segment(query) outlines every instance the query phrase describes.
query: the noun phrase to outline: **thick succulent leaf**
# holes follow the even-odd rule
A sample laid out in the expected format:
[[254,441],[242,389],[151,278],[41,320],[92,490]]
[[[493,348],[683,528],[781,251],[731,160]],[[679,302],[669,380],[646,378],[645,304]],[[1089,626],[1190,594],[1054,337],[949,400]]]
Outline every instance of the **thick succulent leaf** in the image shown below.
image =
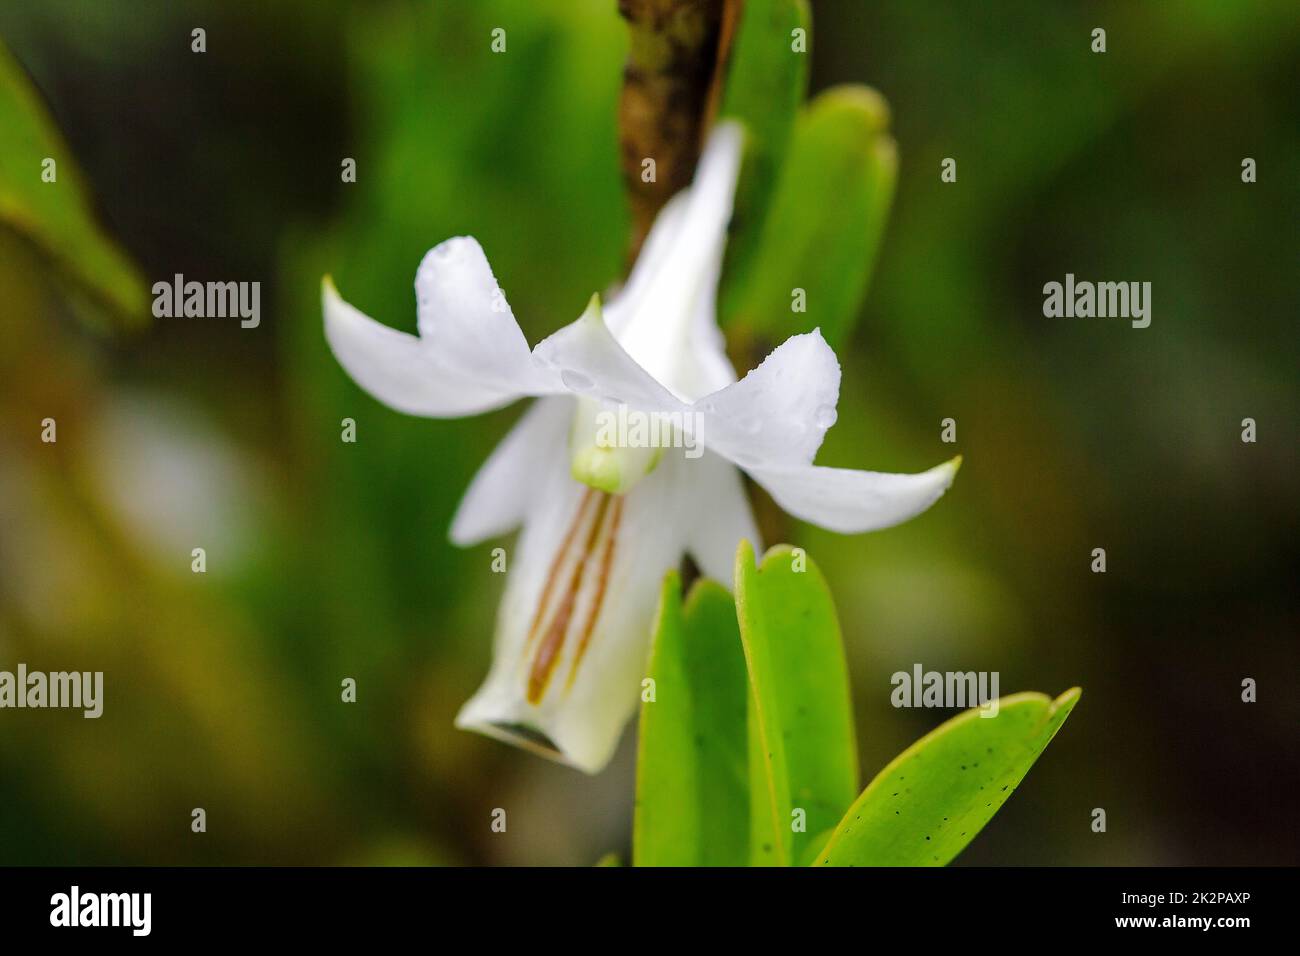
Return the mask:
[[[830,345],[837,346],[850,330],[864,298],[892,198],[897,168],[896,146],[888,133],[888,107],[878,93],[861,86],[841,86],[822,93],[800,114],[752,263],[729,292],[723,318],[749,333],[779,342],[789,335],[819,327]],[[804,290],[803,311],[798,311],[795,290]]]
[[654,702],[643,699],[640,725],[632,858],[636,866],[737,866],[747,862],[748,831],[746,763],[746,719],[747,681],[733,598],[725,589],[711,580],[700,580],[693,587],[683,609],[678,574],[672,572],[665,578],[650,663],[650,676],[654,681]]
[[[140,324],[148,314],[145,286],[133,265],[100,229],[92,216],[88,195],[68,149],[27,76],[8,50],[0,43],[0,130],[4,130],[4,145],[0,152],[0,227],[13,230],[36,249],[40,256],[77,283],[87,302],[101,307],[81,312],[99,319],[102,311],[120,324]],[[46,160],[54,160],[54,182],[42,179]]]
[[1000,699],[996,717],[981,717],[978,708],[964,712],[917,741],[880,772],[845,815],[817,861],[817,865],[856,866],[938,866],[947,864],[974,838],[1008,798],[1064,722],[1081,694],[1075,687],[1054,700],[1040,693],[1022,693]]
[[[727,79],[719,117],[739,119],[747,129],[745,161],[738,186],[723,278],[722,312],[725,316],[738,291],[746,288],[754,267],[771,198],[792,137],[797,114],[807,94],[810,56],[811,17],[806,0],[748,0],[743,4],[727,69]],[[794,50],[793,35],[796,30],[804,30],[805,53]]]
[[838,822],[856,792],[858,773],[848,679],[837,618],[827,583],[811,560],[787,546],[773,547],[756,568],[752,546],[742,541],[736,564],[736,606],[750,682],[750,857],[752,865],[792,865],[805,860],[808,847]]

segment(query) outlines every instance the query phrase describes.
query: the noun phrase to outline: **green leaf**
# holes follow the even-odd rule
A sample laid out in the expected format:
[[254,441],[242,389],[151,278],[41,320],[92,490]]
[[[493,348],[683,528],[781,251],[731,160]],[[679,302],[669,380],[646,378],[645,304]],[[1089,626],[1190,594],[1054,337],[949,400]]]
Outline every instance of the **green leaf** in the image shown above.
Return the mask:
[[752,865],[790,865],[802,861],[818,835],[835,826],[856,793],[858,774],[848,679],[839,628],[831,595],[819,570],[804,554],[784,545],[772,548],[756,568],[752,546],[742,541],[736,560],[736,608],[750,681],[750,858]]
[[726,313],[728,297],[745,288],[755,266],[765,218],[771,204],[771,197],[793,133],[796,116],[807,95],[810,53],[792,50],[792,33],[796,28],[811,32],[811,17],[806,0],[747,0],[743,7],[731,51],[720,117],[739,119],[747,128],[745,160],[738,185],[724,272],[723,309]]
[[[724,319],[749,333],[778,342],[791,334],[819,327],[830,345],[837,346],[850,331],[864,297],[892,198],[897,168],[896,144],[888,134],[888,106],[879,94],[863,86],[841,86],[822,93],[800,114],[752,265],[737,276],[725,302]],[[805,290],[805,312],[795,311],[795,289]]]
[[856,866],[935,866],[947,864],[971,841],[1006,801],[1071,712],[1081,693],[1074,687],[1054,700],[1040,693],[1022,693],[1000,699],[996,717],[981,717],[979,709],[969,710],[948,721],[912,745],[881,771],[847,812],[818,860],[817,865]]
[[633,858],[635,866],[743,866],[747,860],[748,832],[746,762],[746,673],[737,625],[735,604],[729,592],[713,581],[699,580],[682,608],[679,576],[674,572],[665,577],[650,663],[656,700],[642,703],[638,748],[637,795],[633,834]]
[[[46,261],[75,282],[85,299],[101,307],[90,312],[98,319],[105,310],[122,324],[139,324],[147,314],[147,298],[143,282],[132,264],[94,222],[87,192],[68,149],[22,69],[4,46],[0,43],[0,129],[4,130],[5,145],[0,151],[0,227],[12,229],[30,243]],[[42,177],[46,159],[53,159],[55,180],[47,183]]]

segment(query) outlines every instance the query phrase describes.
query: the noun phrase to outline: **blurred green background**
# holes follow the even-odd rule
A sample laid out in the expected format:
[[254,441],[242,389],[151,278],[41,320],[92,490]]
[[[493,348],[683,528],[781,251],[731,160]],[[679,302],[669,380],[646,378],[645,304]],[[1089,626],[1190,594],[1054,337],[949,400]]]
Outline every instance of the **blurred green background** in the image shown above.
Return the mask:
[[[358,391],[329,355],[320,329],[319,278],[329,271],[348,300],[393,327],[414,330],[414,269],[427,248],[454,234],[478,236],[531,342],[572,320],[622,269],[629,224],[618,171],[616,103],[628,39],[613,0],[171,2],[11,0],[0,6],[0,35],[39,89],[82,171],[100,219],[150,283],[172,277],[262,282],[262,326],[217,319],[164,319],[120,335],[93,322],[66,274],[7,229],[0,236],[0,668],[105,670],[105,714],[0,711],[0,863],[588,864],[629,844],[634,730],[610,769],[594,779],[452,727],[452,716],[485,675],[500,577],[489,573],[491,544],[462,552],[445,540],[450,517],[471,475],[521,409],[449,423],[401,417]],[[897,195],[870,292],[840,357],[845,373],[839,416],[819,463],[917,472],[951,456],[939,422],[954,417],[965,465],[953,489],[931,512],[897,529],[853,538],[792,526],[833,585],[851,661],[862,763],[867,776],[946,715],[889,706],[890,674],[908,668],[999,670],[1002,691],[1085,689],[1072,721],[960,864],[1231,864],[1300,862],[1296,813],[1300,600],[1297,596],[1297,215],[1300,211],[1300,8],[1293,2],[827,2],[814,2],[811,88],[865,81],[888,97],[900,158]],[[1065,276],[1153,283],[1153,324],[1042,318],[1042,284]],[[207,548],[208,574],[190,573],[190,549]],[[491,54],[489,31],[507,28],[508,54]],[[207,809],[208,833],[190,833],[190,808]],[[1108,53],[1089,52],[1092,27],[1107,28]],[[39,442],[42,418],[58,420],[58,444]],[[1089,572],[1092,548],[1107,548],[1108,573]],[[1259,703],[1240,702],[1242,678],[1259,681]],[[341,418],[357,420],[357,444],[339,442]],[[358,703],[340,703],[342,678],[358,680]],[[508,833],[490,832],[492,808],[508,809]],[[939,182],[942,158],[958,160],[958,182]],[[207,54],[190,53],[193,27],[207,29]],[[357,183],[340,182],[341,158],[357,159]],[[1092,808],[1107,809],[1108,833],[1090,832]],[[1239,440],[1246,416],[1259,422],[1256,445]],[[1258,183],[1240,182],[1245,156],[1258,161]]]

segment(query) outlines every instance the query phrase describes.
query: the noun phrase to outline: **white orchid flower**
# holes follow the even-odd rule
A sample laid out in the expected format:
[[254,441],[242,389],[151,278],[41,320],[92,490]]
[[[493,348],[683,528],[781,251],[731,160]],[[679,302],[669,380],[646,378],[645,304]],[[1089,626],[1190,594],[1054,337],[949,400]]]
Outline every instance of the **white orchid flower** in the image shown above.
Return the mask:
[[[950,487],[959,458],[914,476],[815,466],[814,456],[836,415],[841,368],[819,331],[792,336],[738,382],[715,319],[716,290],[742,148],[741,128],[726,123],[713,130],[691,187],[672,199],[659,215],[626,284],[602,311],[595,296],[582,317],[530,349],[476,240],[466,237],[449,239],[428,252],[416,272],[418,335],[405,334],[374,321],[341,299],[328,277],[323,282],[324,331],[336,358],[358,384],[378,400],[403,413],[439,418],[479,414],[531,395],[539,398],[491,455],[471,484],[452,523],[451,540],[464,547],[523,527],[498,615],[493,664],[485,683],[459,713],[456,725],[522,745],[593,774],[606,766],[638,701],[661,580],[688,552],[706,575],[730,584],[739,540],[759,541],[739,472],[746,472],[792,515],[837,532],[854,533],[892,526],[924,511]],[[687,450],[623,447],[596,432],[601,412],[621,408],[671,422]]]

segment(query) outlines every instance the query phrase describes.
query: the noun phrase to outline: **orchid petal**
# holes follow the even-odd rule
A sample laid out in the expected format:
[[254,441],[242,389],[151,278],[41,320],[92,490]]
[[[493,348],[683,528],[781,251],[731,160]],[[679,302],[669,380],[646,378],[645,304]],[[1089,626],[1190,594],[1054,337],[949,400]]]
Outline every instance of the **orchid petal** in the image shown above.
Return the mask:
[[535,506],[538,494],[536,476],[544,472],[547,463],[564,452],[573,412],[573,402],[568,397],[543,397],[533,404],[496,448],[478,471],[464,495],[452,522],[450,537],[454,544],[465,547],[512,531],[522,522],[530,507]]
[[322,295],[326,337],[338,361],[358,384],[378,400],[402,412],[430,417],[457,417],[492,410],[525,396],[565,391],[554,372],[539,368],[476,239],[460,236],[441,243],[428,252],[417,269],[416,288],[419,337],[403,333],[374,321],[341,299],[329,278],[323,282]]
[[839,533],[859,533],[893,526],[918,515],[940,498],[951,484],[962,460],[958,457],[920,474],[893,474],[806,465],[751,468],[746,470],[784,510],[801,519]]
[[762,546],[740,472],[728,460],[707,451],[696,461],[688,463],[692,474],[692,495],[706,506],[689,528],[686,546],[703,575],[732,588],[736,552],[741,540],[749,540],[758,553],[762,553]]
[[692,399],[713,393],[737,381],[737,373],[726,352],[726,340],[716,320],[716,296],[725,248],[720,242],[706,267],[703,280],[706,293],[697,297],[688,340],[688,362],[684,364],[680,377],[682,394]]
[[769,464],[810,464],[835,418],[840,382],[840,366],[831,348],[817,331],[790,337],[738,382],[704,398],[697,406],[706,414],[701,435],[707,446],[745,468]]
[[379,401],[398,411],[414,415],[441,418],[475,414],[500,407],[520,397],[518,391],[484,383],[457,369],[448,367],[417,337],[391,328],[370,318],[343,300],[328,277],[322,282],[322,302],[326,338],[335,357],[357,384]]
[[615,339],[602,319],[598,300],[594,299],[582,317],[543,340],[534,350],[534,357],[542,367],[557,370],[561,381],[574,394],[583,395],[616,405],[625,404],[643,411],[682,412],[688,407],[631,357]]
[[713,127],[698,162],[689,195],[689,206],[679,239],[672,247],[672,257],[682,263],[704,261],[723,244],[733,210],[734,196],[744,145],[744,129],[735,121],[726,121]]
[[662,208],[645,240],[626,280],[604,307],[604,319],[615,336],[620,332],[631,313],[630,307],[644,298],[659,275],[681,233],[686,217],[689,201],[689,190],[677,194]]
[[[675,198],[659,217],[645,252],[625,290],[615,299],[610,328],[616,331],[619,344],[651,375],[682,400],[693,400],[703,393],[694,356],[701,341],[696,328],[702,318],[713,329],[718,271],[725,244],[743,143],[743,132],[737,124],[728,121],[714,128],[697,165],[691,189]],[[704,340],[707,345],[716,347],[716,340]]]
[[473,237],[455,237],[438,244],[425,255],[418,268],[415,283],[420,338],[445,367],[453,368],[483,384],[514,394],[539,395],[562,390],[553,376],[535,366],[526,340],[492,272],[481,246]]

